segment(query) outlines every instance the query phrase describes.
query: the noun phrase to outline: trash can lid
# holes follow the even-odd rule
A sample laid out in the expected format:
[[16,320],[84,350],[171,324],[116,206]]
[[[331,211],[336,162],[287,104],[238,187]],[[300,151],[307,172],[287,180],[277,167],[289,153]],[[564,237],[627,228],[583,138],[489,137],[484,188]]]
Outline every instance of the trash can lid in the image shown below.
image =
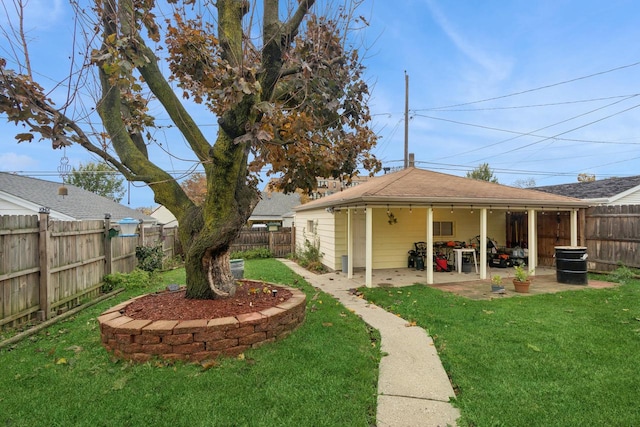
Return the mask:
[[119,221],[118,220],[118,224],[137,224],[141,222],[139,220],[128,217],[126,218],[124,218]]

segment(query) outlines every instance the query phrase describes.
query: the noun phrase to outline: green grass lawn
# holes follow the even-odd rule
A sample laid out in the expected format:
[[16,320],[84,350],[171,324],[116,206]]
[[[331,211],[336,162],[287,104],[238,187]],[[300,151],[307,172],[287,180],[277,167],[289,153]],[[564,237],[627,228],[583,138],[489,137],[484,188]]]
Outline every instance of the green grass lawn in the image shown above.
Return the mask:
[[[0,425],[15,426],[348,426],[367,426],[375,424],[375,416],[379,354],[379,335],[331,297],[314,289],[277,260],[268,259],[245,261],[245,276],[301,288],[309,296],[305,323],[286,339],[245,353],[243,358],[225,359],[213,367],[179,363],[171,364],[157,361],[139,365],[113,360],[101,345],[97,317],[102,311],[133,296],[131,291],[87,309],[11,347],[0,350]],[[184,270],[175,270],[163,275],[163,287],[169,283],[184,283]]]
[[640,281],[635,280],[615,288],[599,290],[586,289],[552,294],[481,301],[471,300],[424,286],[363,289],[365,298],[425,328],[434,339],[445,368],[451,379],[457,394],[456,404],[461,410],[462,416],[458,423],[464,426],[640,426]]

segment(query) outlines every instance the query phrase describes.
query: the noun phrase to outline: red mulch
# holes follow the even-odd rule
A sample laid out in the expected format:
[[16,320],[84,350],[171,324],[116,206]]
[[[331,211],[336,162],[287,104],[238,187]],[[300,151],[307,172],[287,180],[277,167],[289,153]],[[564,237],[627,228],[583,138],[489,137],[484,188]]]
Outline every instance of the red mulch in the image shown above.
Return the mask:
[[[236,294],[230,298],[211,300],[197,300],[185,298],[185,292],[184,288],[174,292],[168,291],[147,295],[137,299],[126,307],[124,314],[134,319],[139,319],[155,321],[160,320],[187,320],[219,318],[260,311],[277,305],[289,299],[293,295],[288,289],[258,281],[243,281],[238,283]],[[272,290],[277,290],[277,295],[273,296]]]

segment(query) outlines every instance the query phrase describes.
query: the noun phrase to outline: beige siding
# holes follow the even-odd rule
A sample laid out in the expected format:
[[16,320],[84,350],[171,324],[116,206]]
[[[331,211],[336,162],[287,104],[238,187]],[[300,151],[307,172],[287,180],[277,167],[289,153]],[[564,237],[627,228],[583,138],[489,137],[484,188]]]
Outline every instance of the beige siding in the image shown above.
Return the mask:
[[[398,222],[390,226],[385,208],[382,209],[374,209],[374,238],[373,247],[374,269],[385,268],[398,268],[406,266],[408,251],[414,248],[414,242],[426,241],[426,209],[413,208],[411,214],[407,208],[398,209],[390,208]],[[433,241],[463,241],[468,243],[479,234],[480,222],[478,209],[472,215],[470,211],[455,209],[453,214],[447,209],[434,209],[434,221],[454,221],[454,235],[450,237],[435,236]],[[504,245],[506,237],[505,224],[505,213],[501,211],[495,211],[487,216],[487,236],[497,240],[499,244]]]
[[[480,212],[476,208],[472,214],[470,210],[465,210],[457,209],[452,215],[449,210],[437,210],[434,214],[434,220],[440,220],[444,221],[453,220],[455,236],[450,240],[469,242],[474,238],[480,234]],[[487,236],[496,240],[499,245],[505,245],[506,241],[506,211],[494,211],[490,214],[487,210]]]
[[335,214],[335,260],[334,258],[335,267],[332,267],[337,270],[342,268],[341,261],[342,255],[347,255],[348,249],[348,214],[346,210],[340,211]]
[[[332,214],[322,209],[312,211],[308,211],[296,213],[295,217],[296,235],[296,242],[297,250],[304,250],[305,240],[313,244],[316,238],[320,243],[320,251],[322,254],[322,264],[333,270],[339,268],[337,263],[341,262],[339,255],[336,255],[335,240],[336,242],[335,219],[334,215],[340,215],[337,213]],[[309,229],[308,224],[312,220],[314,229]]]
[[426,209],[414,209],[410,213],[408,208],[397,209],[391,208],[390,210],[397,219],[397,223],[393,224],[388,223],[389,219],[385,208],[373,210],[373,269],[406,267],[407,261],[407,252],[413,248],[413,242],[426,240]]

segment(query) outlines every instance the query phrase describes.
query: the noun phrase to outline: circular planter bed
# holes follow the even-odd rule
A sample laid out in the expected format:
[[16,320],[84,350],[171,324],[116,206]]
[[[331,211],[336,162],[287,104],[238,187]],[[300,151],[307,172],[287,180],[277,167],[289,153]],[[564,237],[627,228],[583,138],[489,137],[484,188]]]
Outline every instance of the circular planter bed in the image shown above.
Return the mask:
[[104,312],[98,318],[103,346],[119,358],[143,363],[155,357],[171,360],[199,361],[225,356],[236,356],[247,350],[286,337],[305,320],[306,295],[298,289],[262,282],[241,280],[235,297],[221,300],[193,300],[184,298],[184,288],[141,296],[124,302]]

